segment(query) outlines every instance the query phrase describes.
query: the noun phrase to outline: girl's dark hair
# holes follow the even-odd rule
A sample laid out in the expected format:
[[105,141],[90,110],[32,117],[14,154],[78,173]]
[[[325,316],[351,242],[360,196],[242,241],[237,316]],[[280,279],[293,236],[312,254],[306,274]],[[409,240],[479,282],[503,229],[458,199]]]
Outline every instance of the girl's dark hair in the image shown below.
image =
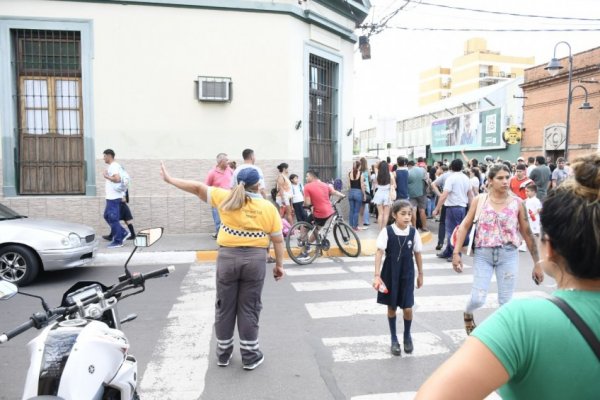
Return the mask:
[[289,179],[290,181],[299,176],[296,174],[291,174],[289,177]]
[[388,163],[385,161],[381,161],[378,166],[377,181],[378,185],[386,185],[390,184],[391,180],[390,176]]
[[400,199],[402,200],[397,200],[392,204],[391,211],[392,215],[397,213],[398,212],[403,208],[407,208],[407,207],[412,209],[412,206],[410,202],[406,200]]
[[565,181],[557,188],[549,193],[544,202],[541,214],[541,221],[544,233],[548,236],[553,249],[567,261],[567,272],[580,279],[600,279],[600,154],[596,153],[575,160],[571,166],[574,174],[574,179],[570,178]]
[[510,169],[505,164],[501,163],[497,163],[488,168],[487,174],[488,180],[492,180],[500,171],[504,171],[508,173],[510,176]]
[[281,163],[281,164],[277,166],[277,168],[279,171],[280,172],[284,172],[282,171],[286,169],[290,166],[286,163]]
[[481,176],[480,171],[478,167],[473,167],[472,166],[471,171],[478,179],[481,179]]

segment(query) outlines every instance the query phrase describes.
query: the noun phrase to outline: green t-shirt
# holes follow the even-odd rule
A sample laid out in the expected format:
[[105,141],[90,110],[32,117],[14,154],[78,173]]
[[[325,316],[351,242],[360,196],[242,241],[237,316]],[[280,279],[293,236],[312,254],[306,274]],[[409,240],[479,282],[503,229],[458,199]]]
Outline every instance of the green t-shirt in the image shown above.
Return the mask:
[[424,181],[426,178],[426,171],[422,167],[414,166],[409,169],[408,176],[408,190],[410,198],[414,198],[419,197],[424,195]]
[[[504,400],[515,399],[539,399],[548,400],[557,399],[600,400],[600,363],[590,347],[577,329],[557,306],[546,299],[521,299],[509,302],[482,323],[472,334],[486,345],[500,361],[509,374],[509,381],[498,390]],[[597,337],[600,337],[600,292],[559,290],[553,294],[563,299],[573,308],[590,327]]]

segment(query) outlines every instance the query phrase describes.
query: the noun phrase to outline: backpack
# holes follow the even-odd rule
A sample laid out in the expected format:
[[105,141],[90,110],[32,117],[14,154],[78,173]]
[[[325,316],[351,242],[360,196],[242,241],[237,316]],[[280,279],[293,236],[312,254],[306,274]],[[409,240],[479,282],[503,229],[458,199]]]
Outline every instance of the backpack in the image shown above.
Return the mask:
[[340,178],[336,178],[333,183],[333,186],[336,191],[341,191],[343,186],[342,180]]
[[278,192],[277,188],[273,188],[272,190],[271,188],[271,197],[274,202],[276,201],[277,196]]
[[115,183],[115,189],[119,192],[127,192],[129,189],[131,179],[129,175],[122,166],[121,168],[119,174],[121,181]]

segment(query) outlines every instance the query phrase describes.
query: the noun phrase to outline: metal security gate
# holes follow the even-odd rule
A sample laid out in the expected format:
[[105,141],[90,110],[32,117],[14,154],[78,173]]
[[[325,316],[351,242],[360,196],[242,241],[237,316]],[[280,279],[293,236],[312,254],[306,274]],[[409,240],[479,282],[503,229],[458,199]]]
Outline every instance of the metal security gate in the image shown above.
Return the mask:
[[19,187],[19,194],[85,194],[84,172],[83,130],[80,32],[71,31],[20,30],[11,30],[15,55],[19,149],[18,157]]
[[322,181],[329,181],[337,177],[337,120],[338,98],[337,75],[338,64],[320,57],[311,54],[309,62],[309,96],[310,100],[309,121],[309,151],[308,168],[318,171]]

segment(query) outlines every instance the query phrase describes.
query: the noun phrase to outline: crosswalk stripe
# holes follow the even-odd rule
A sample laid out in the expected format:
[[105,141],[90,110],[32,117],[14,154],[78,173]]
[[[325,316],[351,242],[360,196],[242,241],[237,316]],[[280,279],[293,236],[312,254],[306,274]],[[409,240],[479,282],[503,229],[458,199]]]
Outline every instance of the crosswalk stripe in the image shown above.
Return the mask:
[[[469,275],[462,274],[460,275],[438,276],[430,276],[424,275],[424,284],[429,285],[438,285],[461,284],[471,284],[473,281],[473,276],[469,274]],[[491,280],[496,281],[495,275]]]
[[[359,315],[377,315],[385,313],[384,305],[376,303],[375,294],[371,298],[360,300],[355,300],[335,301],[311,303],[304,304],[312,319],[344,317]],[[417,312],[432,312],[463,311],[466,305],[470,295],[455,295],[453,296],[432,296],[416,297],[414,310]],[[516,292],[513,298],[542,297],[548,297],[544,292],[536,291],[529,291],[527,292]],[[498,308],[497,294],[490,293],[483,308]]]
[[[390,335],[377,335],[375,336],[339,337],[322,339],[325,346],[331,348],[332,355],[334,362],[348,362],[352,363],[360,361],[389,359],[395,357],[390,351]],[[422,357],[443,354],[450,352],[450,349],[444,345],[440,337],[432,333],[426,332],[418,332],[412,334],[414,346],[414,352],[409,355],[403,353],[403,357]]]
[[[423,268],[424,272],[434,270],[438,270],[450,272],[454,274],[455,273],[452,268],[450,263],[438,264],[434,264],[424,263]],[[374,273],[374,265],[363,265],[361,266],[352,266],[348,267],[352,272],[359,273]],[[472,267],[469,265],[463,265],[463,270],[471,269]]]
[[292,285],[296,291],[316,291],[333,290],[356,289],[362,289],[371,288],[371,285],[364,280],[356,279],[354,280],[342,280],[326,281],[304,282],[296,282],[292,283]]
[[443,330],[442,332],[446,335],[450,337],[452,341],[455,345],[460,345],[466,340],[467,336],[465,329],[453,329],[451,330]]
[[152,400],[160,400],[170,398],[187,400],[198,399],[204,390],[205,380],[205,375],[208,369],[209,347],[213,331],[215,288],[215,270],[209,266],[191,266],[180,287],[180,295],[166,318],[169,322],[166,327],[161,333],[154,352],[141,380],[139,392],[142,398]]
[[[371,284],[364,280],[337,280],[333,281],[298,282],[291,283],[296,291],[309,291],[332,290],[357,289],[366,288],[370,288]],[[424,279],[426,285],[444,285],[467,284],[471,284],[474,278],[470,275],[450,275],[448,276],[426,276]],[[310,273],[308,270],[304,275],[323,275],[315,272],[319,271],[314,269],[315,273]],[[491,281],[496,281],[495,276],[493,276]],[[336,273],[344,273],[342,272],[333,272]]]
[[[330,263],[332,262],[349,263],[370,262],[374,262],[375,256],[371,256],[347,257],[320,257],[314,260],[312,264]],[[436,256],[436,254],[425,254],[421,254],[423,260],[427,260],[436,259],[441,261],[446,259],[441,259]]]
[[357,257],[321,257],[316,259],[312,264],[318,263],[316,264],[323,263],[344,263],[367,262],[371,262],[374,260],[374,256],[361,256]]
[[[371,394],[367,395],[355,396],[351,397],[351,400],[413,400],[416,396],[417,392],[402,392],[398,393],[391,393]],[[493,392],[483,400],[502,400],[500,396],[494,392]]]
[[349,273],[341,267],[335,267],[303,268],[291,268],[286,268],[285,273],[289,276],[296,276],[319,275],[344,274]]

